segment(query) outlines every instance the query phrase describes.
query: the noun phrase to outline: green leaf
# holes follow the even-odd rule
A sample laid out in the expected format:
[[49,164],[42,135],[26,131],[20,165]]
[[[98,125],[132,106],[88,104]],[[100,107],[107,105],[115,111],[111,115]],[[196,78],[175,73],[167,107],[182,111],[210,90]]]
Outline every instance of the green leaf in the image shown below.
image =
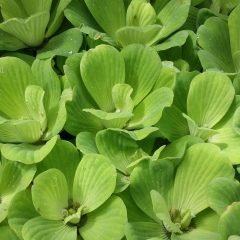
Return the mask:
[[[103,110],[107,112],[112,112],[115,107],[113,103],[112,94],[112,89],[115,84],[120,83],[124,83],[125,75],[125,66],[123,58],[119,52],[114,48],[110,46],[104,45],[100,45],[93,49],[92,49],[85,53],[82,59],[80,66],[82,78],[85,85],[87,89],[102,111]],[[104,89],[105,95],[98,94]],[[92,69],[96,69],[93,72]]]
[[32,193],[33,203],[37,211],[40,215],[46,219],[51,220],[59,220],[63,219],[63,210],[68,207],[68,187],[66,179],[63,173],[56,169],[50,169],[40,174],[35,178],[34,183],[32,189]]
[[240,31],[238,25],[239,27],[240,21],[240,5],[238,5],[231,13],[228,19],[229,32],[230,36],[231,49],[233,61],[235,66],[236,72],[240,72],[240,42]]
[[23,42],[25,44],[29,46],[35,47],[41,44],[44,39],[45,33],[46,28],[49,20],[49,12],[43,11],[44,12],[39,12],[25,19],[17,18],[13,18],[6,21],[0,24],[0,29],[12,35]]
[[153,47],[156,51],[162,51],[167,50],[174,47],[180,47],[184,45],[189,35],[187,31],[183,30],[174,34],[165,41],[164,42],[157,45]]
[[22,231],[24,240],[34,240],[32,239],[41,240],[47,240],[51,239],[66,240],[66,239],[71,240],[76,240],[77,238],[77,227],[73,227],[73,226],[70,227],[66,225],[61,221],[57,221],[47,220],[41,217],[37,217],[30,220],[25,224]]
[[113,192],[115,188],[116,182],[116,171],[114,167],[110,163],[108,159],[103,156],[95,154],[85,155],[82,159],[76,171],[73,187],[73,200],[79,203],[85,207],[83,211],[87,213],[91,212],[103,204],[110,196]]
[[22,229],[24,224],[29,220],[33,218],[38,216],[38,214],[35,209],[32,202],[31,192],[28,190],[20,192],[19,193],[15,195],[11,202],[8,213],[8,222],[11,228],[16,234],[21,240],[22,238]]
[[177,235],[171,240],[191,240],[195,239],[200,240],[220,240],[221,238],[220,234],[213,232],[208,231],[199,229],[195,229],[187,233],[177,236]]
[[190,210],[192,215],[194,216],[209,206],[207,194],[207,189],[208,185],[214,178],[219,177],[224,177],[233,178],[234,171],[229,160],[223,152],[216,146],[212,144],[206,143],[198,143],[200,144],[195,144],[188,149],[180,165],[177,170],[174,187],[173,196],[173,208],[184,210]]
[[45,143],[44,143],[37,145],[25,143],[19,144],[4,144],[1,149],[1,152],[3,156],[9,160],[13,161],[17,161],[21,162],[25,164],[31,164],[36,163],[41,161],[50,153],[59,137],[60,136],[56,136],[51,139]]
[[35,84],[35,81],[30,68],[28,64],[21,60],[17,58],[13,57],[2,57],[0,60],[0,89],[1,94],[0,103],[0,109],[1,115],[4,114],[3,117],[15,119],[28,118],[28,113],[27,106],[24,104],[25,100],[25,90],[27,86]]
[[136,142],[127,135],[117,131],[113,131],[109,129],[99,131],[96,136],[96,144],[98,149],[100,153],[101,154],[109,158],[109,159],[116,168],[122,172],[122,173],[127,174],[129,173],[127,167],[130,163],[132,163],[134,155],[136,155],[138,148]]
[[67,180],[69,197],[72,197],[72,192],[74,177],[77,168],[80,161],[80,155],[76,148],[73,144],[68,141],[62,140],[58,140],[52,151],[46,156],[42,162],[38,164],[38,170],[39,172],[43,172],[49,169],[54,168],[60,170],[64,175]]
[[52,58],[56,56],[62,56],[67,57],[73,54],[78,52],[82,44],[83,38],[80,29],[76,28],[71,28],[51,38],[47,44],[42,48],[38,51],[37,58],[39,59],[43,59]]
[[126,71],[126,78],[125,82],[130,85],[133,89],[132,97],[135,106],[139,104],[149,93],[153,87],[159,77],[161,70],[161,61],[156,51],[148,47],[145,47],[139,44],[133,44],[123,49],[121,53],[125,61]]
[[130,184],[129,177],[119,172],[117,172],[116,186],[114,192],[115,193],[119,193],[125,190]]
[[184,24],[187,19],[191,2],[190,0],[170,0],[160,12],[157,17],[160,21],[160,22],[163,26],[161,31],[160,32],[157,37],[158,40],[165,38],[178,29]]
[[168,200],[168,191],[172,188],[173,182],[174,167],[171,161],[162,160],[160,161],[154,161],[146,160],[139,163],[134,169],[130,177],[130,186],[131,194],[134,200],[140,209],[146,214],[150,217],[157,222],[159,222],[159,220],[154,212],[152,202],[151,196],[150,194],[151,190],[155,190],[159,192],[166,200],[168,205],[169,201]]
[[[43,11],[47,11],[50,12],[51,4],[52,4],[52,0],[40,0],[36,2],[32,3],[31,0],[21,0],[21,4],[19,1],[19,7],[23,7],[29,16],[30,15],[35,14],[35,13]],[[12,0],[11,2],[13,2]]]
[[116,31],[120,28],[124,26],[125,26],[126,18],[124,2],[121,0],[114,0],[116,1],[108,0],[102,0],[101,3],[97,0],[84,0],[88,8],[95,19],[108,35],[114,38],[115,34]]
[[152,238],[157,239],[166,240],[168,239],[163,225],[157,223],[145,222],[135,222],[133,223],[128,223],[126,227],[126,236],[128,240],[144,240]]
[[171,217],[169,212],[169,208],[167,205],[165,200],[160,193],[154,190],[150,190],[152,191],[150,192],[153,206],[153,210],[157,217],[163,222],[164,226],[167,230],[167,231],[177,233],[182,233],[179,226],[172,222]]
[[76,145],[79,151],[83,153],[84,154],[98,153],[98,149],[95,142],[95,134],[90,132],[81,132],[77,135],[76,140]]
[[231,205],[229,205],[222,215],[221,215],[219,223],[219,232],[221,233],[222,237],[222,239],[226,239],[232,235],[240,235],[239,221],[240,213],[240,202],[236,202]]
[[232,85],[231,81],[228,77],[221,73],[211,72],[206,72],[196,76],[192,81],[190,87],[187,102],[187,108],[188,114],[200,127],[204,127],[211,128],[222,119],[227,112],[233,102],[235,91]]
[[68,5],[71,1],[72,0],[58,0],[56,4],[56,1],[53,1],[53,5],[54,7],[52,12],[51,15],[47,29],[46,36],[47,38],[54,34],[60,26],[62,22],[64,17],[63,12],[64,10]]
[[33,120],[8,120],[0,124],[0,140],[1,142],[12,143],[34,143],[39,141],[41,137],[42,134],[40,122]]
[[219,18],[215,17],[211,17],[202,25],[198,29],[197,35],[199,36],[198,43],[204,50],[200,50],[198,54],[202,65],[204,69],[215,69],[223,71],[229,73],[235,72],[235,68],[233,62],[231,51],[229,35],[228,26],[226,22]]
[[2,30],[0,30],[0,50],[15,51],[19,49],[27,47],[26,46],[26,45],[18,39],[13,36],[12,35],[7,33]]
[[240,201],[240,184],[237,182],[227,178],[215,178],[210,184],[208,188],[208,193],[209,203],[210,207],[220,215],[227,209],[228,205],[230,205],[234,202]]
[[134,107],[133,101],[131,97],[131,96],[133,89],[127,84],[116,84],[112,89],[112,98],[117,112],[129,112],[131,113]]
[[153,24],[155,25],[139,26],[141,27],[133,26],[128,26],[120,28],[116,33],[116,38],[119,43],[124,47],[135,43],[144,44],[142,45],[151,46],[154,42],[155,44],[157,34],[161,31],[162,27],[159,25]]
[[125,127],[126,123],[133,115],[131,112],[117,112],[119,111],[111,112],[109,113],[101,110],[91,109],[83,109],[83,111],[90,113],[96,117],[100,119],[101,122],[105,128],[112,128],[110,127],[117,128],[121,128]]
[[156,90],[151,93],[135,108],[133,112],[134,116],[133,117],[128,124],[127,129],[136,129],[140,128],[149,127],[157,123],[160,119],[162,115],[162,113],[165,107],[169,107],[172,103],[173,99],[173,95],[172,91],[168,88],[163,87],[165,88],[160,88]]
[[1,226],[0,229],[0,238],[3,239],[19,240],[19,239],[12,230],[9,226]]
[[25,93],[25,100],[31,119],[32,119],[39,122],[41,126],[41,131],[44,132],[47,126],[46,111],[45,113],[44,102],[44,96],[45,92],[44,91],[41,87],[34,85],[30,85],[26,88]]
[[86,240],[93,240],[97,235],[98,240],[106,240],[121,239],[124,235],[124,228],[127,221],[127,213],[126,208],[122,200],[118,197],[112,197],[107,201],[99,208],[92,212],[87,215],[87,219],[85,225],[79,228],[79,232],[82,237]]

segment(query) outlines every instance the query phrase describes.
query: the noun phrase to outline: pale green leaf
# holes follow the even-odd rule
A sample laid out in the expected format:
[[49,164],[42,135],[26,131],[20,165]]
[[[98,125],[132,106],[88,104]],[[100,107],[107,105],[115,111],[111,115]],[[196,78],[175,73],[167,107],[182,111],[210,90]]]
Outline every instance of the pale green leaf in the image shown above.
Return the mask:
[[98,149],[95,142],[95,134],[90,132],[81,132],[77,135],[76,140],[76,145],[79,151],[83,153],[84,154],[98,153]]

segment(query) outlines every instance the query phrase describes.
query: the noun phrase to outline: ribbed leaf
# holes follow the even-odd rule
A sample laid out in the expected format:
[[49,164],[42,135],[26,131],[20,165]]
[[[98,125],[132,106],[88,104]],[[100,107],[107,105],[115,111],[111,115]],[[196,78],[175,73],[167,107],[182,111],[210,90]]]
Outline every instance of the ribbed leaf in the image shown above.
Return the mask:
[[51,239],[66,240],[76,240],[77,238],[77,227],[73,227],[73,226],[70,227],[66,225],[61,221],[57,221],[47,220],[41,217],[37,217],[30,220],[25,224],[22,231],[24,240],[34,240],[32,239],[39,240],[47,240]]
[[70,197],[72,197],[72,192],[74,176],[77,168],[80,161],[80,155],[75,146],[71,143],[67,141],[62,140],[58,140],[56,144],[51,152],[46,156],[42,162],[38,164],[38,170],[39,172],[43,172],[49,169],[54,168],[59,170],[64,174],[67,181],[68,187],[68,192]]
[[162,113],[165,107],[169,107],[172,103],[173,99],[173,95],[172,91],[168,88],[163,87],[165,88],[160,88],[156,90],[151,93],[135,108],[133,112],[134,116],[133,117],[128,124],[127,128],[130,129],[136,129],[153,126],[155,124],[159,121],[162,115]]
[[226,210],[226,208],[234,202],[240,201],[240,184],[237,182],[227,178],[215,178],[210,184],[208,189],[208,193],[209,203],[210,207],[220,215]]
[[[125,66],[124,61],[121,55],[117,50],[110,46],[104,45],[100,45],[84,54],[80,66],[82,78],[85,85],[87,89],[102,111],[103,110],[109,112],[113,111],[115,107],[113,103],[112,96],[112,88],[115,84],[120,83],[124,83],[125,77]],[[105,95],[98,94],[103,91],[104,88]]]
[[0,75],[1,75],[0,82],[0,91],[1,95],[0,102],[0,110],[1,114],[3,113],[5,117],[10,117],[8,118],[16,119],[27,118],[28,116],[27,106],[24,104],[25,100],[25,90],[28,85],[36,84],[30,68],[25,62],[21,60],[14,57],[2,57],[0,60],[0,70],[1,68]]
[[35,85],[30,85],[26,88],[25,93],[25,101],[28,109],[29,115],[31,118],[32,119],[39,122],[41,127],[41,131],[44,132],[47,126],[47,121],[46,114],[44,106],[44,94],[45,94],[44,90],[40,87]]
[[49,37],[55,33],[60,26],[62,22],[64,17],[63,12],[64,10],[68,5],[71,1],[72,0],[58,0],[57,3],[54,0],[53,3],[54,7],[52,12],[51,15],[49,23],[47,28],[46,37]]
[[32,202],[31,192],[28,190],[20,192],[12,199],[12,200],[11,204],[9,208],[8,217],[8,222],[11,228],[16,234],[21,240],[22,238],[22,229],[24,224],[29,220],[33,218],[38,216],[38,214],[35,209]]
[[235,66],[236,72],[240,72],[240,32],[239,28],[240,20],[240,5],[238,5],[231,13],[228,19],[229,33],[230,35],[231,49],[233,60]]
[[26,19],[17,18],[13,18],[6,21],[0,24],[0,28],[6,32],[14,36],[19,39],[24,43],[29,46],[33,46],[33,47],[37,46],[41,44],[43,40],[45,35],[45,31],[49,20],[49,16],[50,16],[49,12],[44,11],[35,14]]
[[80,29],[76,28],[71,28],[51,38],[47,44],[40,50],[38,52],[37,58],[42,59],[52,58],[56,56],[62,56],[67,57],[73,54],[78,52],[82,44],[83,38]]
[[149,93],[153,87],[159,77],[161,70],[161,61],[156,51],[148,47],[143,46],[138,44],[134,44],[123,49],[121,53],[124,58],[125,62],[126,70],[126,78],[125,82],[130,85],[133,89],[132,97],[135,106],[141,102]]
[[195,229],[187,233],[180,235],[175,235],[177,236],[170,238],[173,240],[194,240],[192,239],[201,240],[221,240],[221,238],[220,234],[213,232],[208,231],[199,229]]
[[164,228],[163,225],[157,223],[143,222],[137,222],[135,223],[128,223],[126,227],[126,235],[128,240],[144,240],[153,238],[153,239],[157,238],[155,239],[167,240],[168,238],[167,236]]
[[173,170],[174,172],[173,164],[169,161],[163,160],[159,161],[155,161],[145,160],[138,164],[134,169],[130,177],[130,186],[131,194],[134,200],[140,209],[144,211],[147,215],[159,223],[159,220],[153,210],[152,200],[151,198],[150,191],[155,190],[159,192],[166,200],[168,205],[168,191],[172,188],[173,180]]
[[224,177],[233,178],[234,171],[229,160],[223,152],[216,146],[212,144],[206,143],[198,143],[200,144],[195,144],[188,149],[182,162],[180,166],[178,167],[175,179],[174,189],[173,196],[173,208],[184,210],[189,209],[193,216],[200,212],[209,206],[207,194],[207,189],[208,185],[214,178],[219,177]]
[[4,144],[1,149],[1,152],[4,157],[10,160],[14,161],[18,161],[27,164],[31,164],[36,163],[41,161],[50,153],[59,137],[55,136],[47,142],[39,145],[34,145],[25,143],[19,144]]
[[123,191],[128,188],[128,187],[130,184],[130,182],[129,177],[119,172],[117,172],[116,186],[114,192],[115,193],[119,193]]
[[227,112],[231,105],[233,101],[235,92],[230,79],[224,75],[220,73],[212,72],[207,72],[199,75],[194,78],[191,83],[188,96],[187,103],[187,108],[188,114],[199,126],[204,127],[210,128],[220,121]]
[[[25,7],[24,8],[28,15],[32,15],[38,12],[45,11],[50,12],[52,1],[53,0],[39,0],[35,2],[33,2],[30,0],[20,0],[19,6]],[[13,2],[12,0],[11,2]]]
[[199,57],[202,65],[204,69],[216,69],[224,71],[230,73],[235,72],[231,51],[229,35],[228,26],[226,22],[221,19],[216,17],[212,17],[207,20],[204,24],[199,27],[197,33],[199,37],[198,41],[199,45],[205,50],[199,51]]
[[84,156],[79,165],[77,169],[76,174],[74,179],[73,190],[73,200],[79,203],[85,207],[83,211],[86,213],[92,212],[94,210],[104,203],[110,196],[113,192],[116,184],[116,171],[114,167],[110,163],[108,159],[100,155],[94,154]]
[[121,239],[124,235],[124,229],[127,222],[127,213],[126,208],[122,200],[118,197],[112,197],[107,201],[99,208],[87,215],[87,219],[85,225],[79,228],[79,232],[81,236],[82,236],[84,240],[91,240],[96,238],[96,235],[98,240],[108,240]]
[[40,174],[35,178],[34,183],[32,189],[32,193],[33,203],[37,211],[40,215],[46,219],[51,220],[59,220],[63,219],[63,210],[68,207],[68,187],[66,179],[63,173],[56,169],[50,169]]
[[221,148],[223,152],[225,152],[232,164],[240,164],[240,152],[238,147],[240,143],[240,136],[230,127],[225,127],[227,128],[222,128],[217,130],[218,132],[219,133],[213,136],[208,141],[217,145]]
[[134,155],[137,153],[138,147],[135,141],[128,136],[119,132],[110,130],[111,129],[106,129],[108,130],[103,130],[97,133],[96,138],[96,144],[99,151],[99,152],[105,156],[107,156],[117,169],[126,174],[128,174],[128,171],[127,166],[131,163],[132,163]]
[[95,142],[95,134],[90,132],[81,132],[77,135],[76,140],[76,145],[78,149],[79,150],[84,154],[98,153],[98,149]]
[[220,218],[219,225],[219,232],[221,233],[222,237],[222,239],[226,239],[232,235],[240,235],[239,219],[240,217],[240,202],[236,202],[231,205],[228,206],[228,207],[221,216]]
[[125,9],[124,2],[121,0],[114,0],[116,1],[108,0],[103,0],[100,2],[97,0],[84,0],[87,6],[94,17],[98,23],[104,30],[108,35],[114,38],[115,34],[116,31],[120,28],[124,26],[125,26],[125,17],[126,19],[125,13]]
[[190,0],[170,0],[160,12],[157,17],[159,18],[160,22],[163,26],[162,30],[160,32],[157,37],[158,39],[162,39],[168,36],[172,33],[176,31],[178,29],[184,24],[187,19],[191,2]]

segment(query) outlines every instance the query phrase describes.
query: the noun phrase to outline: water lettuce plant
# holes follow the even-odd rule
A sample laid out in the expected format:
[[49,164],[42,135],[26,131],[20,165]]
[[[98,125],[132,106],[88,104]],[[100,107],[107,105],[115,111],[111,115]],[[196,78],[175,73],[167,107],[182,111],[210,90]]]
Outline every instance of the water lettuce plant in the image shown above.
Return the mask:
[[20,0],[0,0],[0,239],[7,240],[240,240],[240,75],[239,71],[240,65],[240,0],[55,0],[40,0],[36,1]]

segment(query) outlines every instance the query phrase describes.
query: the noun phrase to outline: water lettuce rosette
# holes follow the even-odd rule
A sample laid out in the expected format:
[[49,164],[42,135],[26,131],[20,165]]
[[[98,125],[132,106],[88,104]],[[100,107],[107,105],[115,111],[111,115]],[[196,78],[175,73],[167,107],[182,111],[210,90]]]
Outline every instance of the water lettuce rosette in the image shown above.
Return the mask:
[[[72,102],[67,105],[68,116],[65,128],[71,134],[76,135],[82,131],[96,132],[105,128],[110,128],[121,129],[129,134],[134,138],[139,140],[144,138],[152,132],[157,130],[154,126],[160,119],[164,108],[171,105],[173,97],[172,91],[164,81],[161,76],[161,61],[156,51],[150,48],[138,44],[134,44],[125,48],[120,52],[108,45],[98,45],[95,49],[91,49],[82,56],[73,56],[71,60],[65,66],[65,76],[74,90],[73,98]],[[80,62],[80,74],[79,71],[79,60]]]
[[[35,179],[31,191],[24,191],[19,193],[13,200],[9,214],[9,224],[19,237],[28,240],[35,238],[40,240],[49,239],[70,239],[68,240],[85,239],[120,240],[124,234],[124,227],[127,221],[126,210],[124,203],[118,196],[111,196],[114,190],[116,183],[116,171],[114,167],[106,157],[98,154],[84,155],[79,164],[79,155],[75,147],[67,141],[59,141],[54,149],[40,165],[41,172]],[[60,159],[57,157],[60,151],[62,154]]]
[[72,95],[71,89],[66,89],[62,90],[61,81],[57,74],[53,71],[51,60],[35,60],[31,67],[26,62],[14,57],[2,57],[0,60],[0,92],[1,96],[0,103],[0,142],[4,143],[1,149],[2,155],[9,160],[15,161],[19,161],[26,164],[31,164],[41,161],[53,148],[58,138],[58,134],[62,129],[66,120],[66,112],[65,103],[71,99]]

